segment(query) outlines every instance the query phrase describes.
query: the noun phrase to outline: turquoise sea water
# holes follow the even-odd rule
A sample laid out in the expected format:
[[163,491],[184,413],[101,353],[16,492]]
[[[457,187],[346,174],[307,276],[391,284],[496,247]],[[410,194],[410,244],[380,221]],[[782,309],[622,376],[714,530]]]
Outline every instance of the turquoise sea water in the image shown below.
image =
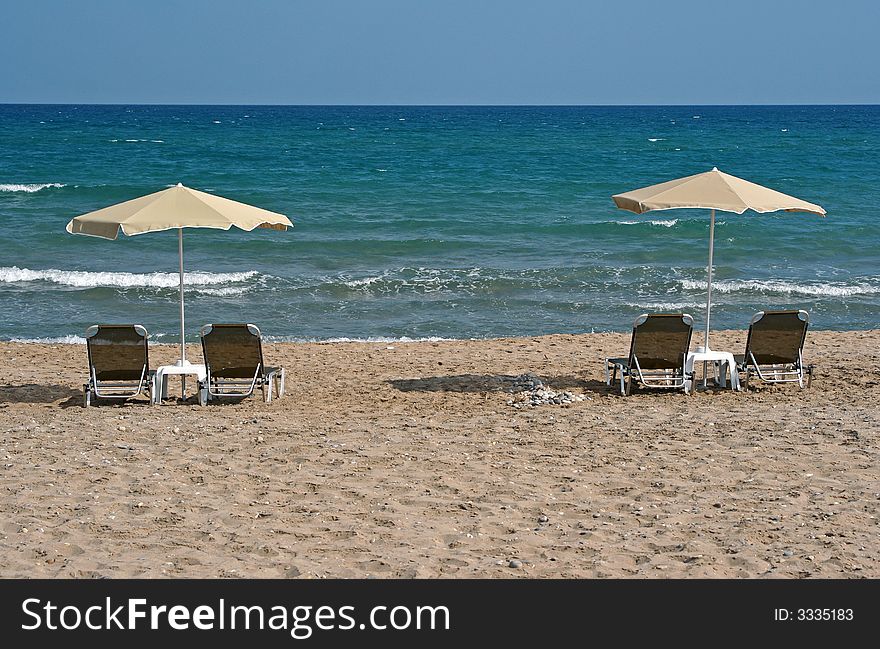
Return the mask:
[[177,233],[158,233],[109,241],[67,234],[63,227],[72,216],[180,183],[288,214],[297,226],[288,232],[186,231],[187,316],[193,340],[201,323],[252,320],[274,339],[462,338],[628,329],[640,312],[683,310],[703,319],[709,214],[692,209],[636,215],[616,209],[610,195],[714,167],[819,204],[829,210],[827,219],[805,214],[718,214],[713,322],[717,328],[744,328],[754,310],[769,307],[807,308],[817,329],[855,329],[880,327],[880,107],[415,107],[1,106],[0,114],[0,339],[74,339],[92,322],[135,321],[144,324],[158,340],[173,339],[177,326]]

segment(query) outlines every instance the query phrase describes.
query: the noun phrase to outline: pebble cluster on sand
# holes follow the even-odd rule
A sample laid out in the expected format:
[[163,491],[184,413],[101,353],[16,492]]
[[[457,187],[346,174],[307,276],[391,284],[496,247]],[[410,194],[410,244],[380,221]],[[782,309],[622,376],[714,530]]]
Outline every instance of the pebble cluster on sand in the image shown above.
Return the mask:
[[532,407],[543,405],[561,405],[585,400],[585,395],[576,395],[569,391],[556,391],[544,384],[540,377],[532,373],[526,373],[515,377],[507,391],[516,395],[507,401],[507,405],[519,408],[527,406]]

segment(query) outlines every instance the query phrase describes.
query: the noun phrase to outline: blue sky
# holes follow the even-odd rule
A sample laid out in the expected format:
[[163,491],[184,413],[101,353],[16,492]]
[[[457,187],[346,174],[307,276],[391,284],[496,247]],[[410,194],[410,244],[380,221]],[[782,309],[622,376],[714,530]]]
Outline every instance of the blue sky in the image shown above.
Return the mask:
[[97,0],[4,0],[0,30],[0,102],[312,104],[621,104],[880,103],[880,54],[875,33],[880,25],[880,1],[838,0],[823,3],[786,0],[688,1],[609,0],[605,1],[545,0],[176,0],[125,1]]

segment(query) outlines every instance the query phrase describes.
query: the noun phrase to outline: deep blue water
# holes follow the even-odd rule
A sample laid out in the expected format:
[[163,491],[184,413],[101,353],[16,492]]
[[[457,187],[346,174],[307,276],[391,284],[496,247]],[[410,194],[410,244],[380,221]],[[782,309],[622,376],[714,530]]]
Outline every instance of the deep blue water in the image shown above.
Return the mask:
[[855,329],[880,327],[880,107],[321,107],[0,105],[0,340],[74,337],[95,321],[138,321],[161,340],[177,330],[177,234],[160,233],[109,241],[67,234],[63,227],[72,216],[180,183],[288,214],[297,226],[288,232],[186,231],[186,267],[192,272],[186,304],[191,336],[208,321],[254,321],[270,336],[284,339],[478,337],[628,329],[636,314],[654,310],[683,310],[703,319],[709,214],[696,210],[663,211],[639,216],[616,209],[610,195],[714,167],[825,206],[828,218],[804,214],[718,214],[713,324],[720,328],[745,327],[753,311],[770,306],[807,308],[817,329]]

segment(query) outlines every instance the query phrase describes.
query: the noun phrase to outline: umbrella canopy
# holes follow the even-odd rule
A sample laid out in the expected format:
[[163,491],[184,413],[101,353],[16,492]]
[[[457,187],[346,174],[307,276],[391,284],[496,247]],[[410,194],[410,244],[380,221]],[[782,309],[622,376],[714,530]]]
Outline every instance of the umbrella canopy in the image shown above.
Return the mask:
[[262,228],[285,230],[293,225],[289,218],[280,214],[183,186],[179,184],[167,189],[75,217],[66,225],[67,233],[81,234],[115,240],[121,232],[132,236],[151,232],[178,229],[179,268],[180,278],[181,364],[186,364],[184,341],[185,326],[184,303],[183,228],[206,228],[228,230],[233,226],[246,231]]
[[292,225],[291,221],[284,215],[179,185],[170,188],[73,218],[66,227],[68,233],[89,235],[115,240],[120,232],[131,236],[150,232],[186,228],[208,228],[228,230],[233,226],[248,231],[258,228],[285,230]]
[[760,213],[779,211],[815,213],[823,216],[827,213],[821,206],[790,196],[723,172],[714,167],[711,171],[673,180],[613,196],[613,200],[618,207],[639,214],[649,211],[684,208],[713,209],[741,214],[750,209]]
[[760,213],[779,211],[804,212],[825,216],[826,210],[820,206],[776,191],[723,172],[715,168],[710,171],[611,196],[617,207],[639,214],[654,210],[661,210],[685,208],[711,209],[707,294],[706,323],[704,342],[705,349],[709,350],[709,335],[714,244],[715,209],[740,214],[750,209]]

